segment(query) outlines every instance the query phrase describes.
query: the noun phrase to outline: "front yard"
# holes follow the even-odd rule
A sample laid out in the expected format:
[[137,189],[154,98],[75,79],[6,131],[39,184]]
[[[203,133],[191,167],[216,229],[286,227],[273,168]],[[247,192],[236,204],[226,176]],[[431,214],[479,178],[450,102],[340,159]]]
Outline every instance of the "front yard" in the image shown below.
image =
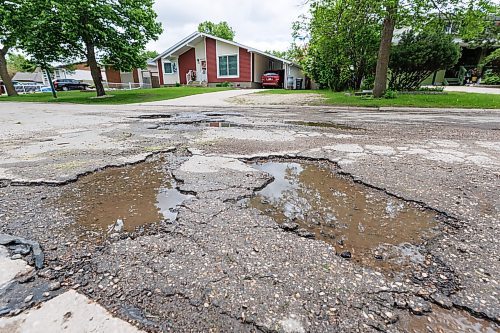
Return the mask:
[[263,94],[308,94],[315,93],[320,95],[325,99],[319,104],[325,105],[372,107],[406,107],[439,108],[494,109],[500,109],[500,95],[496,94],[486,94],[453,92],[449,92],[445,94],[425,95],[408,95],[398,94],[396,98],[392,99],[376,99],[369,97],[361,97],[348,94],[341,92],[334,92],[327,90],[317,90],[313,91],[309,90],[265,90]]
[[165,100],[205,93],[227,90],[227,88],[212,88],[190,87],[170,87],[168,88],[147,89],[133,90],[112,91],[106,92],[110,97],[102,98],[95,98],[95,92],[84,92],[78,91],[62,92],[58,92],[58,98],[54,99],[51,93],[41,93],[21,95],[14,97],[8,97],[4,95],[0,96],[0,101],[5,102],[15,102],[64,103],[87,104],[126,104],[150,102]]

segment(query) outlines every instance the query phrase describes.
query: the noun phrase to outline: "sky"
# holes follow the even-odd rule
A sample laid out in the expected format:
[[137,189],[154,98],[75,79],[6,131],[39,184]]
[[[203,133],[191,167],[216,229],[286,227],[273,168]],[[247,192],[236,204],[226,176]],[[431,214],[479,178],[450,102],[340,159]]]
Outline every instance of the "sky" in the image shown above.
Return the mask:
[[303,5],[305,0],[207,0],[182,0],[178,1],[156,0],[154,8],[158,15],[158,20],[162,23],[164,31],[157,41],[149,44],[147,49],[162,52],[182,39],[197,30],[198,24],[207,20],[217,23],[225,20],[236,32],[235,41],[263,51],[270,50],[278,50],[283,51],[287,49],[292,41],[291,32],[292,23],[303,13],[307,12],[307,7]]

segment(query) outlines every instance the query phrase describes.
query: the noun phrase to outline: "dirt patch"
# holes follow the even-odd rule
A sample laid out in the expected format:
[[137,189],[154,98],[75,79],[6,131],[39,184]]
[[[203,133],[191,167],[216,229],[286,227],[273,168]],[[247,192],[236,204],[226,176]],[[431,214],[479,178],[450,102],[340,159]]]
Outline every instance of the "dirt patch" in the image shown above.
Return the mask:
[[242,105],[295,105],[293,106],[302,105],[317,105],[322,103],[325,99],[321,95],[312,93],[294,94],[276,94],[256,93],[232,98],[228,100],[230,103]]

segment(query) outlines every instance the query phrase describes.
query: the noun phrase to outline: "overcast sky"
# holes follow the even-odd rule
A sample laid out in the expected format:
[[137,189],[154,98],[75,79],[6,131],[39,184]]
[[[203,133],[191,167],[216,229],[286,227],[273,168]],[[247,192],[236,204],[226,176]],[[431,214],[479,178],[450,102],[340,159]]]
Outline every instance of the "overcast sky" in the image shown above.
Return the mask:
[[227,21],[236,32],[235,41],[263,51],[270,50],[286,50],[292,41],[291,34],[292,23],[297,19],[299,15],[307,11],[306,7],[302,6],[303,0],[249,0],[245,1],[239,0],[182,0],[178,1],[156,0],[155,9],[158,14],[158,18],[163,24],[164,32],[157,41],[149,44],[147,49],[162,52],[185,37],[196,31],[198,24],[206,20],[214,22]]

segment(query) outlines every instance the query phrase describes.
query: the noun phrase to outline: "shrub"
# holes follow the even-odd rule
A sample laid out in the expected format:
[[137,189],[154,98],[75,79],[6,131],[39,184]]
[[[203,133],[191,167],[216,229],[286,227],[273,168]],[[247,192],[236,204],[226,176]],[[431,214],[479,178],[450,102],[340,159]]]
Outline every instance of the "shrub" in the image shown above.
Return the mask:
[[484,79],[483,81],[482,79],[482,84],[489,85],[500,85],[500,76],[499,74],[495,74],[491,72],[489,73],[487,73]]
[[397,92],[389,89],[389,90],[386,91],[383,97],[386,99],[393,99],[397,98]]
[[216,87],[230,87],[232,86],[231,83],[226,81],[226,82],[221,83],[217,84],[216,83]]
[[453,37],[440,30],[434,31],[425,31],[418,33],[411,30],[403,34],[399,44],[395,45],[392,51],[389,65],[391,72],[389,83],[390,90],[414,90],[419,88],[422,81],[436,71],[453,67],[458,61],[460,57],[460,47],[453,41]]

